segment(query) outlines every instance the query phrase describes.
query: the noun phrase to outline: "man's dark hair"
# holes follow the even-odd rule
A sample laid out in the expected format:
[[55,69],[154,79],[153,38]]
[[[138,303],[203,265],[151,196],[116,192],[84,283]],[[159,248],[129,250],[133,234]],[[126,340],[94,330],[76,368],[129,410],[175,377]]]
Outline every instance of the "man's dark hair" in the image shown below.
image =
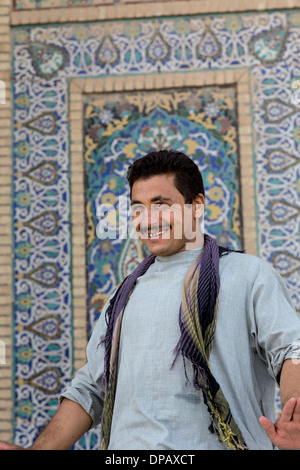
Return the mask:
[[193,161],[193,160],[183,153],[175,150],[162,150],[151,152],[145,156],[138,159],[129,167],[127,174],[127,178],[130,188],[130,192],[135,181],[139,179],[147,179],[154,176],[165,174],[175,175],[174,184],[178,191],[184,196],[186,204],[191,204],[198,194],[202,193],[205,197],[205,193],[202,176],[197,165]]

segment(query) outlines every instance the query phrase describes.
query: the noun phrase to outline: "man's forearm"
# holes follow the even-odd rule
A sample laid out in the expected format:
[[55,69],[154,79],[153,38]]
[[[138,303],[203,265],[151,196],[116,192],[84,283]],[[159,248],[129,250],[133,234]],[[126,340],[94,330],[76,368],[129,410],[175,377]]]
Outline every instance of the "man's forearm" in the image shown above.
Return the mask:
[[287,359],[284,363],[282,369],[280,377],[280,393],[282,408],[287,402],[290,398],[296,398],[300,397],[300,359]]
[[29,450],[69,450],[85,432],[88,431],[91,426],[92,422],[91,418],[80,405],[66,398],[64,398],[56,413],[50,422],[38,437]]

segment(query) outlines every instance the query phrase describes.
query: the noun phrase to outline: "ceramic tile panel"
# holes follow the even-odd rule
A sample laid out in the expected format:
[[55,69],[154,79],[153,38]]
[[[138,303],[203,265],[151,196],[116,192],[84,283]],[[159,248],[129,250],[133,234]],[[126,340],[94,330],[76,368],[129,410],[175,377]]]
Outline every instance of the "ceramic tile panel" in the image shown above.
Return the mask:
[[[125,171],[130,161],[154,147],[174,146],[189,153],[204,171],[208,198],[207,229],[221,241],[242,248],[249,224],[254,224],[257,238],[257,254],[275,267],[285,279],[296,308],[300,312],[300,246],[299,242],[300,144],[300,117],[297,84],[299,79],[300,13],[296,11],[200,15],[137,20],[127,20],[23,26],[12,28],[13,112],[13,276],[14,310],[13,428],[15,443],[29,445],[55,412],[59,393],[69,382],[74,372],[73,332],[73,302],[80,289],[80,279],[74,290],[76,245],[85,248],[87,275],[81,287],[87,286],[88,309],[82,328],[90,331],[109,292],[144,253],[138,245],[122,246],[110,240],[99,240],[95,235],[95,202],[104,200],[114,205],[118,196],[127,194],[124,184]],[[113,82],[104,94],[95,93],[92,87],[78,95],[78,101],[69,101],[71,81],[103,80],[110,78]],[[85,240],[77,240],[72,215],[72,204],[83,204],[87,225]],[[242,217],[248,189],[251,185],[255,188],[255,218],[251,220]],[[77,175],[85,173],[84,204],[74,189],[78,181],[71,168],[81,151]],[[97,429],[88,433],[74,448],[99,448],[99,433]],[[235,71],[246,69],[250,88],[238,93]],[[240,177],[241,153],[247,152],[249,165],[254,171],[250,178]],[[196,72],[202,77],[212,76],[208,86],[200,77],[198,85],[189,86],[189,75]],[[78,116],[75,130],[80,140],[72,140],[70,108]],[[153,78],[162,81],[161,90],[150,89]],[[175,85],[179,73],[185,74],[185,85]],[[123,80],[120,89],[112,88],[115,76]],[[171,74],[175,79],[165,87],[164,77]],[[30,8],[37,3],[23,0],[22,7]],[[246,111],[251,113],[251,125],[245,123]],[[38,6],[43,7],[53,2],[45,0]],[[213,224],[213,215],[219,223]]]

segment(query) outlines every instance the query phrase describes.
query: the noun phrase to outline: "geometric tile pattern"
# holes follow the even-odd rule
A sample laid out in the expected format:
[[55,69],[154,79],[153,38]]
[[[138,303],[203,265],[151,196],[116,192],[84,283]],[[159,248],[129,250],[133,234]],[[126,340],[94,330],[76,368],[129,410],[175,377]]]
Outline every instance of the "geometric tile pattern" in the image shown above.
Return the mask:
[[[251,87],[250,103],[253,117],[253,132],[252,139],[255,174],[258,253],[262,258],[274,265],[285,279],[296,307],[300,312],[300,215],[300,110],[293,97],[293,82],[300,78],[300,45],[299,12],[277,12],[181,17],[85,23],[80,25],[68,24],[13,28],[13,186],[14,318],[14,426],[15,442],[28,446],[56,410],[58,392],[68,383],[73,374],[72,329],[73,294],[71,253],[70,178],[71,143],[69,137],[69,80],[75,77],[79,78],[119,76],[146,76],[169,73],[248,68]],[[92,432],[78,443],[77,448],[98,448],[98,433]]]

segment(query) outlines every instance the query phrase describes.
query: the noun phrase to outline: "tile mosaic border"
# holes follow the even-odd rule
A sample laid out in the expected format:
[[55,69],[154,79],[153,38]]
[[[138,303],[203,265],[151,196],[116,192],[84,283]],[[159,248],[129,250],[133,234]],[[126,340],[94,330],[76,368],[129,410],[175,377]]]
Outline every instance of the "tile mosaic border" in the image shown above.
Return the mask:
[[[233,84],[237,86],[237,95],[239,123],[239,133],[238,137],[240,148],[241,193],[241,203],[244,232],[244,248],[248,253],[257,254],[257,239],[255,219],[255,201],[251,139],[251,112],[250,103],[245,102],[243,98],[249,91],[249,75],[247,69],[230,70],[209,72],[198,72],[158,75],[150,75],[146,77],[117,77],[97,79],[71,79],[69,83],[71,158],[71,181],[73,229],[72,233],[73,247],[73,265],[74,269],[73,274],[74,292],[76,292],[76,286],[84,287],[86,277],[85,266],[81,261],[86,259],[85,246],[81,243],[85,238],[84,222],[85,218],[85,210],[83,197],[84,191],[84,174],[82,162],[83,148],[82,120],[83,112],[83,94],[98,94],[124,90],[128,91],[164,89],[182,87],[197,87],[221,84]],[[82,338],[82,326],[86,320],[86,314],[84,289],[82,289],[82,297],[74,297],[74,310],[73,314],[74,320],[74,365],[75,369],[81,366],[85,357],[85,347],[87,338]]]

